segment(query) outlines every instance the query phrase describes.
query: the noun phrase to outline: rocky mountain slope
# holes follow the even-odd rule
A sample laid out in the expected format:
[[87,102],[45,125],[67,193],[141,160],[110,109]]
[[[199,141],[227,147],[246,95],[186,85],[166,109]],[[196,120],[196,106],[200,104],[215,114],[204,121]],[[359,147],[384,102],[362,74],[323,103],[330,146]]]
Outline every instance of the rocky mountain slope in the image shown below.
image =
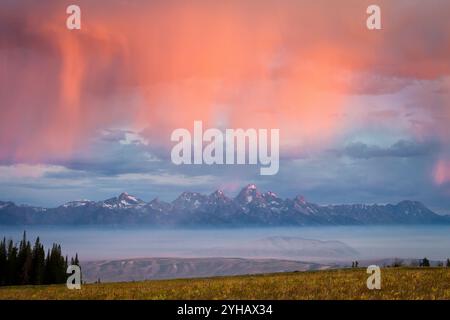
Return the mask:
[[182,226],[261,226],[344,225],[393,224],[426,224],[449,223],[450,217],[436,214],[419,202],[406,200],[395,204],[380,205],[376,204],[370,205],[361,204],[347,205],[320,205],[308,202],[301,195],[291,199],[282,199],[272,192],[260,193],[255,185],[251,184],[244,187],[235,198],[229,198],[222,191],[218,190],[209,195],[192,192],[183,192],[178,198],[171,202],[166,202],[155,199],[149,202],[144,201],[126,193],[103,201],[82,200],[69,202],[56,208],[47,208],[35,207],[0,201],[0,224],[68,224],[72,225],[113,224],[142,224],[173,227]]

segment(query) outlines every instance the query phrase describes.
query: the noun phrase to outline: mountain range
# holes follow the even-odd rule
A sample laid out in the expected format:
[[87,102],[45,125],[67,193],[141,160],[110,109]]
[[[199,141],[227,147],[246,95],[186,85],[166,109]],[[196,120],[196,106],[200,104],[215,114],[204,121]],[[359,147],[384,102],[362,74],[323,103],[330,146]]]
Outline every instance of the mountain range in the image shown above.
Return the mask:
[[236,197],[232,198],[226,196],[223,191],[218,190],[209,195],[202,194],[195,192],[184,192],[172,202],[161,201],[157,198],[149,202],[144,201],[127,193],[102,201],[79,200],[69,202],[55,208],[47,208],[24,205],[17,205],[12,202],[0,201],[0,224],[11,225],[54,224],[61,225],[141,224],[171,227],[204,226],[230,227],[237,226],[288,226],[317,225],[359,225],[382,224],[429,224],[450,223],[450,216],[438,215],[419,202],[406,200],[395,204],[383,204],[320,205],[306,201],[301,195],[291,199],[282,199],[272,192],[260,192],[254,184],[249,184],[240,191]]

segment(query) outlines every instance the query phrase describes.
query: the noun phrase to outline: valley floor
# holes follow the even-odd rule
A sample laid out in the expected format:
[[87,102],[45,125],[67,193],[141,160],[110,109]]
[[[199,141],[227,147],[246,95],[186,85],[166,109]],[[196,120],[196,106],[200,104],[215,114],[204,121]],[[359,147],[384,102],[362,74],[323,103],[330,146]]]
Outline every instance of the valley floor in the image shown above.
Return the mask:
[[68,290],[65,285],[6,287],[0,288],[0,299],[150,299],[450,299],[450,268],[383,268],[381,272],[382,290],[367,290],[366,283],[368,275],[365,268],[358,269],[346,269],[255,275],[188,279],[160,280],[120,283],[91,284],[83,285],[81,290]]

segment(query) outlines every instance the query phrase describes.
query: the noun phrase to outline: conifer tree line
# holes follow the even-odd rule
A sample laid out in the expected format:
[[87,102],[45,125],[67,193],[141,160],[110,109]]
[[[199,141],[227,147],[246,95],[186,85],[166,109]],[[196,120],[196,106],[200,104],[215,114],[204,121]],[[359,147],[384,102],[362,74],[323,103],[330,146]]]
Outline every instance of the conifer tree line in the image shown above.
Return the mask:
[[[55,243],[46,253],[43,245],[38,237],[36,238],[33,247],[26,237],[26,232],[24,232],[23,237],[18,246],[12,239],[3,238],[0,242],[0,286],[15,285],[29,285],[50,284],[65,283],[68,276],[66,272],[68,265],[68,256],[63,257],[60,245]],[[79,265],[78,254],[76,254],[75,258],[71,258],[71,265]]]

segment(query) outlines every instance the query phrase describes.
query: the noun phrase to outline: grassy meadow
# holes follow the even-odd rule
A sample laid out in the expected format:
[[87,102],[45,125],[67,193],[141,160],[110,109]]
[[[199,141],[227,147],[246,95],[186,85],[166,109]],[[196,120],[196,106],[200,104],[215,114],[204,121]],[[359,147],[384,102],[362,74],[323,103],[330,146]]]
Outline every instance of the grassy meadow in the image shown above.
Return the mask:
[[68,290],[64,285],[0,287],[0,300],[9,299],[450,299],[450,268],[405,268],[383,268],[381,273],[382,285],[381,290],[367,290],[366,281],[368,275],[365,268],[286,273],[207,278],[164,280],[157,280],[137,282],[89,284],[83,285],[81,290]]

